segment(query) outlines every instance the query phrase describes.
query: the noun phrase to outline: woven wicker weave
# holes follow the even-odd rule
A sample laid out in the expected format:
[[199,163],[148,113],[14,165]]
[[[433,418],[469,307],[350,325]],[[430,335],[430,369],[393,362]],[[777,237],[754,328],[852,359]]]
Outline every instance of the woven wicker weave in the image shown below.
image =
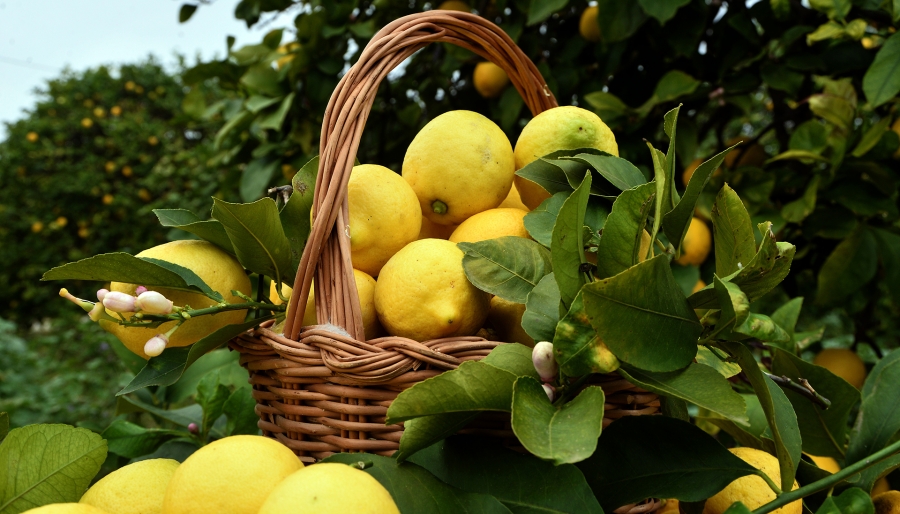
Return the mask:
[[[388,456],[398,449],[402,425],[385,425],[387,407],[401,391],[425,379],[456,367],[463,361],[481,359],[500,343],[476,337],[458,337],[421,342],[399,337],[385,337],[366,341],[350,256],[349,237],[346,230],[348,215],[347,185],[365,124],[379,84],[393,68],[429,43],[446,42],[466,48],[503,68],[534,115],[558,105],[535,66],[500,28],[479,16],[455,11],[429,11],[400,18],[375,34],[356,63],[342,78],[330,100],[323,122],[312,231],[300,263],[283,331],[274,331],[270,322],[231,341],[230,347],[241,353],[241,364],[248,370],[263,434],[281,441],[306,462],[314,462],[337,452],[364,451]],[[604,426],[623,416],[652,414],[660,410],[657,395],[639,389],[615,374],[599,378],[607,395]],[[515,442],[507,416],[485,417],[462,431]],[[315,276],[316,315],[320,325],[301,327],[306,302]],[[633,513],[656,511],[660,503],[654,500],[615,511]]]

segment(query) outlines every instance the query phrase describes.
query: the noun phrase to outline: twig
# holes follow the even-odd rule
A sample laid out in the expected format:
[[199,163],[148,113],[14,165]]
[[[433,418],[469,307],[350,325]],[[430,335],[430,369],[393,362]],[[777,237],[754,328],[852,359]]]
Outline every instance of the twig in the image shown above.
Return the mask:
[[278,186],[267,189],[267,195],[279,195],[285,205],[289,201],[289,197],[293,191],[293,188],[291,184],[286,185]]
[[769,373],[765,373],[771,380],[781,387],[795,392],[807,398],[824,409],[826,409],[831,405],[831,401],[818,393],[814,390],[809,381],[803,378],[799,378],[796,382],[786,376],[777,376]]

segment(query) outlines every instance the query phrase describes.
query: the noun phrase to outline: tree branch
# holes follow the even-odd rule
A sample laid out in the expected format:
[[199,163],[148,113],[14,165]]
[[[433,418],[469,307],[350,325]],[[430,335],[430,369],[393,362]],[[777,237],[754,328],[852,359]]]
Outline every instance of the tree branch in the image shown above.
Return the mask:
[[814,403],[825,409],[831,405],[831,401],[815,391],[807,379],[801,378],[796,382],[785,376],[777,376],[769,373],[765,373],[771,380],[784,389],[790,390],[807,398]]

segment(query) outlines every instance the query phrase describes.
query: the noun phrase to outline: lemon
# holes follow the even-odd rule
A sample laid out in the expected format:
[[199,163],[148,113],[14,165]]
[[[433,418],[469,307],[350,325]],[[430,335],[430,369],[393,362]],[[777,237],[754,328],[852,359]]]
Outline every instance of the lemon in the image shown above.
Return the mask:
[[102,510],[90,505],[75,503],[59,503],[55,504],[51,504],[25,511],[23,514],[117,514]]
[[351,257],[354,268],[376,277],[383,266],[391,256],[417,237],[420,231],[422,215],[416,194],[403,178],[387,168],[379,165],[360,165],[353,168],[348,185],[349,207],[349,229],[351,249]]
[[161,510],[167,486],[179,465],[177,461],[170,459],[148,459],[129,464],[109,474],[97,482],[82,496],[80,503],[90,505],[117,514],[158,514]]
[[431,120],[415,137],[408,148],[402,166],[402,175],[411,186],[419,200],[422,214],[433,222],[446,225],[458,224],[474,214],[498,206],[508,195],[515,171],[512,147],[504,132],[489,119],[476,112],[457,110],[445,113]]
[[516,236],[526,238],[531,238],[524,226],[523,219],[527,212],[514,208],[495,208],[473,215],[458,226],[451,235],[449,239],[453,243],[466,242],[475,242],[507,236]]
[[521,325],[522,318],[525,308],[524,304],[517,303],[506,300],[498,296],[494,296],[490,301],[490,309],[488,315],[487,321],[495,331],[497,336],[498,340],[506,342],[513,342],[522,344],[530,347],[534,347],[535,341],[524,330]]
[[514,182],[507,197],[498,207],[501,208],[516,208],[521,209],[527,212],[531,210],[522,202],[521,197]]
[[881,476],[875,483],[870,493],[873,498],[885,492],[889,491],[891,487],[886,478]]
[[900,514],[900,491],[891,490],[893,491],[887,491],[874,496],[872,498],[875,509],[875,514]]
[[[737,479],[732,482],[721,491],[706,501],[703,514],[723,514],[735,501],[742,501],[751,511],[775,499],[776,495],[761,477],[754,475],[749,475]],[[761,470],[772,480],[777,483],[780,476],[780,468],[777,458],[763,451],[750,448],[731,448],[729,451],[754,467]],[[773,511],[773,514],[800,514],[802,510],[802,501],[798,500]],[[792,490],[799,488],[795,480]]]
[[692,293],[695,293],[701,290],[706,287],[706,283],[703,280],[699,279],[698,280],[695,284],[692,289]]
[[[198,240],[180,240],[163,244],[138,253],[136,257],[144,257],[162,260],[188,268],[198,276],[212,289],[222,294],[228,303],[240,303],[245,301],[230,293],[233,289],[248,295],[252,293],[251,283],[244,269],[236,259],[211,243]],[[189,345],[227,325],[243,323],[246,313],[244,309],[196,317],[184,322],[169,339],[168,347],[180,347]],[[143,351],[144,344],[155,335],[168,331],[176,322],[167,322],[156,328],[127,327],[111,322],[100,320],[101,327],[114,335],[130,350],[145,359],[149,358]],[[158,291],[177,306],[182,307],[188,304],[193,310],[216,305],[215,301],[201,294],[185,292],[163,287],[148,286],[149,290]],[[133,295],[138,285],[114,282],[109,287],[109,291],[118,291]],[[114,317],[117,313],[108,313]],[[131,315],[126,313],[126,319]]]
[[[361,310],[366,340],[378,337],[382,330],[374,306],[374,293],[376,282],[374,278],[362,271],[353,269]],[[316,315],[314,291],[313,287],[307,300],[302,325],[306,326],[318,324]],[[276,293],[276,285],[274,281],[270,283],[270,299],[274,304],[279,305],[283,303]],[[286,284],[282,284],[282,296],[290,298],[292,293],[292,288]]]
[[489,295],[479,290],[468,281],[462,266],[463,253],[453,242],[437,239],[423,239],[409,244],[392,258],[384,267],[375,287],[375,306],[380,321],[388,333],[421,341],[437,338],[473,335],[480,329],[486,319],[490,304]]
[[680,514],[679,503],[678,499],[667,499],[662,508],[655,513],[657,514]]
[[270,494],[260,509],[259,514],[311,513],[320,514],[399,514],[399,510],[388,491],[374,478],[364,471],[339,463],[318,463],[295,472],[283,480]]
[[[900,116],[892,124],[891,128],[900,138]],[[893,155],[893,159],[900,159],[900,148],[898,148]]]
[[[761,167],[768,158],[768,155],[763,147],[756,142],[750,146],[742,145],[735,148],[725,156],[724,161],[725,166],[730,169],[734,169],[744,167]],[[752,140],[747,137],[742,136],[733,138],[727,140],[727,146],[731,146],[740,142],[748,142]]]
[[509,84],[510,80],[506,72],[500,66],[488,61],[478,63],[475,67],[473,74],[473,82],[476,90],[483,98],[494,98],[500,95],[504,88]]
[[834,458],[826,456],[819,456],[809,455],[812,461],[821,469],[833,474],[838,472],[841,468],[837,461]]
[[[514,152],[516,170],[520,169],[536,159],[559,150],[586,148],[594,148],[618,156],[618,147],[613,133],[603,121],[593,112],[575,106],[565,106],[547,110],[536,116],[524,127],[516,143]],[[515,184],[520,194],[522,202],[532,210],[550,196],[542,187],[524,178],[515,176]]]
[[699,265],[703,263],[710,252],[712,235],[708,227],[701,219],[694,217],[691,221],[684,239],[682,247],[682,255],[675,261],[679,264],[684,266],[691,265]]
[[599,42],[601,38],[600,28],[598,21],[598,6],[588,6],[583,12],[580,18],[579,25],[579,32],[584,39],[590,42]]
[[175,472],[166,491],[161,514],[256,514],[271,491],[286,477],[304,466],[290,449],[275,440],[260,436],[240,435],[223,438],[201,448],[186,459]]
[[457,0],[447,0],[440,4],[437,8],[437,10],[451,10],[463,12],[470,12],[470,6],[465,2]]
[[440,239],[448,239],[458,225],[441,225],[430,221],[427,217],[423,217],[421,229],[417,239],[425,239],[429,238]]
[[855,352],[849,349],[837,349],[832,348],[825,349],[818,353],[814,359],[813,363],[817,365],[825,368],[846,381],[858,389],[862,387],[865,381],[867,373],[864,363]]

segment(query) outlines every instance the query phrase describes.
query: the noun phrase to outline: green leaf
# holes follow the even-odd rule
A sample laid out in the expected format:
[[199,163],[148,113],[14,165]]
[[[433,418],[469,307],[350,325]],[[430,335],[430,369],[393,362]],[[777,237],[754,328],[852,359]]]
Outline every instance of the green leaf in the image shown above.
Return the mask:
[[134,412],[146,412],[166,421],[186,428],[192,423],[199,426],[202,422],[202,407],[197,404],[193,404],[177,409],[167,409],[151,405],[143,402],[132,396],[121,396],[117,397],[116,415],[127,414]]
[[[235,369],[241,373],[242,379],[246,385],[247,376],[246,372],[238,363],[240,354],[223,348],[211,351],[201,357],[187,369],[177,382],[166,388],[165,393],[165,400],[170,403],[179,403],[194,395],[201,379],[209,373],[226,374]],[[145,363],[147,362],[141,359],[142,366],[137,371],[138,373]],[[239,385],[235,383],[231,385]]]
[[257,113],[266,108],[277,103],[283,99],[279,97],[272,98],[259,95],[252,95],[243,103],[246,109],[253,113]]
[[616,421],[603,431],[597,450],[591,458],[578,465],[605,511],[610,512],[620,506],[639,501],[649,497],[678,499],[685,502],[702,501],[716,493],[739,477],[755,473],[756,469],[732,454],[711,436],[690,423],[663,416],[627,416]]
[[[552,162],[565,161],[574,161],[587,165],[608,181],[615,187],[621,190],[631,189],[647,182],[646,178],[640,170],[627,160],[604,152],[600,152],[596,154],[581,153],[568,157],[561,157]],[[575,177],[576,185],[583,177],[583,172],[580,177]],[[571,185],[573,176],[569,176]]]
[[818,274],[818,289],[816,297],[816,303],[823,306],[830,306],[836,304],[861,288],[875,276],[877,269],[878,248],[874,235],[865,225],[859,225],[852,233],[835,248],[825,261]]
[[673,191],[673,187],[674,183],[672,171],[667,165],[666,158],[664,154],[647,142],[653,164],[654,182],[656,191],[655,200],[655,208],[652,228],[650,232],[651,237],[655,238],[659,231],[664,214],[670,212],[675,206],[675,199]]
[[[851,102],[844,98],[827,94],[815,94],[808,97],[808,105],[811,111],[818,116],[835,125],[845,132],[850,130],[852,126],[852,121],[855,114],[855,108]],[[810,154],[805,158],[824,160],[823,158],[815,154]],[[769,161],[777,160],[787,153],[787,152]]]
[[278,211],[274,201],[268,197],[249,204],[238,204],[230,203],[214,198],[212,216],[222,223],[235,249],[237,259],[248,270],[271,277],[278,282],[292,282],[296,271],[292,266],[290,244],[281,225]]
[[830,21],[819,26],[811,33],[807,34],[806,39],[807,45],[811,46],[817,42],[833,39],[839,39],[844,38],[847,34],[844,26],[838,23]]
[[259,127],[262,129],[271,129],[276,131],[280,130],[289,111],[296,94],[292,92],[283,99],[277,110],[262,118],[259,122]]
[[117,393],[118,396],[130,393],[142,388],[154,385],[171,385],[178,381],[188,367],[207,352],[220,346],[229,340],[264,321],[272,317],[266,316],[235,325],[227,325],[187,347],[168,348],[159,357],[152,357],[138,375],[134,377],[126,387]]
[[466,491],[493,495],[516,513],[579,514],[603,514],[600,506],[577,467],[567,464],[557,466],[534,457],[509,450],[489,441],[482,441],[469,436],[449,439],[418,453],[411,461],[423,467],[448,484]]
[[184,432],[176,430],[160,429],[149,429],[121,419],[117,419],[112,422],[109,427],[105,429],[101,435],[107,442],[109,451],[118,455],[131,459],[152,453],[167,440],[185,436]]
[[852,156],[857,157],[861,157],[878,144],[882,137],[889,128],[891,121],[889,117],[884,117],[870,127],[862,137],[857,145],[851,153]]
[[[560,167],[544,158],[540,158],[535,160],[515,172],[515,174],[538,185],[552,195],[560,192],[569,193],[573,190],[566,175]],[[551,154],[548,157],[555,155]]]
[[179,10],[179,23],[184,23],[188,21],[192,16],[197,9],[199,5],[189,4],[182,4]]
[[313,196],[320,158],[316,156],[305,164],[293,177],[291,182],[292,190],[289,200],[280,211],[279,216],[282,226],[289,243],[292,265],[296,270],[299,265],[305,245],[311,232],[311,221],[310,214],[313,204]]
[[[826,504],[830,499],[838,514],[875,514],[876,510],[873,504],[872,498],[867,492],[857,486],[843,490],[839,495],[826,499]],[[819,514],[825,506],[823,502],[823,506],[816,512]]]
[[616,96],[610,93],[601,91],[585,94],[584,99],[589,105],[593,107],[596,113],[600,118],[608,123],[611,120],[629,114],[631,110],[628,105]]
[[719,338],[726,339],[730,339],[736,336],[732,333],[747,320],[750,314],[750,303],[747,297],[736,284],[731,283],[720,280],[718,276],[714,276],[713,286],[720,302],[718,302],[721,312],[720,316],[715,326],[716,332]]
[[651,210],[656,193],[656,183],[652,182],[622,192],[615,201],[598,244],[596,278],[608,278],[623,272],[644,259],[647,255],[640,255],[641,243],[644,236],[644,226]]
[[610,43],[622,41],[634,34],[647,19],[646,15],[638,2],[623,2],[619,0],[598,0],[598,13],[603,13],[598,18],[601,36],[605,42]]
[[48,504],[77,502],[84,493],[106,459],[108,444],[98,435],[85,429],[55,424],[41,424],[12,429],[0,445],[0,500],[0,514],[13,514]]
[[799,223],[812,213],[815,208],[817,196],[817,192],[820,180],[820,176],[816,174],[809,183],[802,197],[798,199],[788,203],[782,207],[781,214],[783,219],[788,222]]
[[532,359],[532,348],[518,343],[507,343],[499,346],[493,349],[482,361],[487,364],[514,374],[519,377],[525,376],[539,379],[539,375],[534,366]]
[[772,10],[778,19],[783,20],[787,18],[790,14],[790,0],[770,0],[770,3]]
[[828,145],[826,128],[819,120],[808,120],[798,126],[791,135],[789,142],[789,150],[803,150],[818,154],[824,150]]
[[552,232],[551,253],[552,265],[555,278],[558,285],[563,306],[567,309],[580,289],[588,280],[587,275],[581,271],[581,265],[587,261],[584,254],[583,227],[591,183],[591,175],[586,173],[581,184],[564,203],[561,208]]
[[691,2],[689,0],[639,0],[640,5],[646,14],[656,18],[662,26],[675,15],[678,9]]
[[692,94],[700,84],[700,81],[686,73],[678,70],[670,70],[660,79],[655,88],[654,95],[659,103],[671,101],[686,95]]
[[731,505],[723,514],[752,514],[752,512],[742,501],[737,501]]
[[711,367],[692,362],[686,369],[670,372],[657,373],[643,371],[626,365],[619,371],[626,379],[638,386],[664,396],[682,399],[721,415],[726,418],[745,425],[749,423],[746,413],[746,406],[741,396],[732,389],[730,384],[724,376]]
[[716,274],[721,277],[730,275],[752,261],[756,253],[756,245],[750,216],[739,197],[726,183],[717,195],[712,211],[713,239],[715,246]]
[[566,315],[557,324],[556,331],[552,340],[555,354],[555,359],[561,371],[567,376],[579,376],[591,373],[610,373],[619,367],[619,362],[600,338],[590,323],[590,319],[584,309],[583,298],[583,293],[579,292]]
[[528,295],[545,275],[552,271],[550,252],[538,243],[529,239],[515,236],[506,236],[500,238],[471,243],[458,243],[457,246],[465,253],[462,263],[467,277],[471,283],[480,289],[509,301],[525,304]]
[[512,428],[522,445],[533,455],[551,461],[556,465],[579,462],[589,457],[594,452],[602,427],[604,408],[604,393],[600,387],[591,386],[584,389],[572,400],[561,405],[551,404],[540,382],[530,377],[519,377],[514,384],[512,403]]
[[897,401],[897,392],[900,388],[900,352],[894,351],[882,358],[869,374],[861,391],[862,403],[852,430],[846,456],[847,465],[857,462],[880,450],[888,444],[900,428],[900,406]]
[[258,435],[260,431],[258,427],[259,418],[255,411],[257,401],[252,397],[251,387],[239,387],[230,395],[224,404],[223,411],[227,418],[226,429],[226,435],[230,436],[235,435]]
[[234,255],[234,250],[228,237],[221,223],[214,219],[206,220],[202,220],[191,212],[185,209],[154,209],[153,212],[157,217],[161,225],[168,228],[175,228],[186,231],[214,244],[230,254]]
[[279,160],[268,157],[253,159],[244,169],[241,175],[239,191],[241,199],[246,202],[251,202],[259,199],[263,197],[269,184],[279,167]]
[[456,370],[448,371],[423,381],[400,393],[388,409],[386,423],[391,424],[419,417],[454,412],[489,411],[498,411],[509,412],[511,408],[512,387],[517,376],[512,373],[482,362],[465,361]]
[[798,297],[791,300],[780,307],[771,315],[772,321],[784,329],[791,339],[789,344],[780,346],[793,354],[796,349],[796,342],[794,336],[795,329],[801,310],[803,301],[803,297]]
[[831,401],[831,405],[826,409],[814,404],[807,398],[789,389],[784,391],[796,411],[804,451],[810,455],[829,456],[840,459],[844,457],[843,443],[846,439],[848,415],[860,398],[859,392],[852,386],[826,369],[809,363],[790,353],[773,347],[772,371],[775,375],[784,376],[796,382],[801,378],[806,379],[817,392]]
[[527,20],[526,25],[531,26],[539,23],[545,20],[552,14],[566,7],[569,0],[529,0],[527,4]]
[[523,219],[524,226],[533,239],[548,248],[551,246],[552,238],[552,231],[561,207],[570,194],[565,192],[560,192],[543,201],[537,208],[527,213]]
[[10,426],[9,417],[8,413],[4,412],[0,412],[0,444],[8,434],[10,430]]
[[203,413],[202,422],[200,425],[203,435],[208,434],[213,425],[216,421],[224,412],[224,405],[230,395],[228,388],[219,382],[219,376],[217,372],[209,372],[198,382],[196,398],[197,403],[202,407]]
[[735,363],[726,361],[718,357],[708,348],[704,346],[699,346],[697,355],[695,359],[697,363],[713,368],[719,373],[726,378],[729,378],[736,375],[741,371],[740,366]]
[[787,65],[777,64],[772,61],[768,61],[760,68],[762,81],[767,84],[771,88],[787,92],[793,97],[797,96],[803,84],[805,78],[804,74],[791,70]]
[[750,313],[745,321],[741,324],[735,327],[734,332],[752,338],[765,342],[780,343],[788,343],[791,337],[768,316],[755,313]]
[[408,462],[399,463],[396,459],[369,454],[351,453],[338,453],[324,459],[320,462],[340,463],[357,466],[363,464],[363,470],[380,482],[388,492],[401,512],[428,514],[511,514],[510,510],[491,495],[466,492],[446,484],[418,465]]
[[791,490],[800,456],[802,447],[801,436],[796,414],[790,402],[783,391],[769,378],[763,373],[753,355],[746,346],[740,343],[732,342],[723,342],[722,344],[735,358],[748,378],[759,400],[768,422],[769,428],[772,434],[781,472],[780,486],[782,490]]
[[253,92],[259,93],[271,97],[281,97],[284,93],[279,80],[278,73],[274,68],[267,64],[263,63],[249,67],[240,80],[241,84],[247,87]]
[[479,417],[482,413],[476,412],[455,412],[426,416],[410,419],[404,422],[402,435],[399,450],[392,456],[402,463],[419,452],[456,433],[467,426]]
[[863,90],[871,107],[875,108],[889,101],[900,92],[900,36],[895,33],[885,41],[883,45],[876,55],[874,60],[863,77]]
[[553,341],[557,324],[560,318],[560,294],[554,273],[550,273],[541,280],[528,296],[526,300],[526,307],[522,319],[522,329],[536,341]]
[[849,12],[852,5],[850,0],[810,0],[809,3],[810,7],[826,14],[830,19],[843,20]]
[[665,255],[660,255],[637,265],[613,277],[594,282],[584,287],[584,303],[592,324],[603,341],[620,360],[647,371],[672,371],[686,367],[693,360],[702,328],[675,281]]
[[884,280],[888,288],[895,300],[900,298],[900,235],[881,229],[873,229],[873,233],[878,243],[879,255],[885,274]]
[[785,160],[810,160],[829,163],[830,160],[822,156],[817,152],[805,150],[787,150],[767,160],[766,163],[770,163]]

